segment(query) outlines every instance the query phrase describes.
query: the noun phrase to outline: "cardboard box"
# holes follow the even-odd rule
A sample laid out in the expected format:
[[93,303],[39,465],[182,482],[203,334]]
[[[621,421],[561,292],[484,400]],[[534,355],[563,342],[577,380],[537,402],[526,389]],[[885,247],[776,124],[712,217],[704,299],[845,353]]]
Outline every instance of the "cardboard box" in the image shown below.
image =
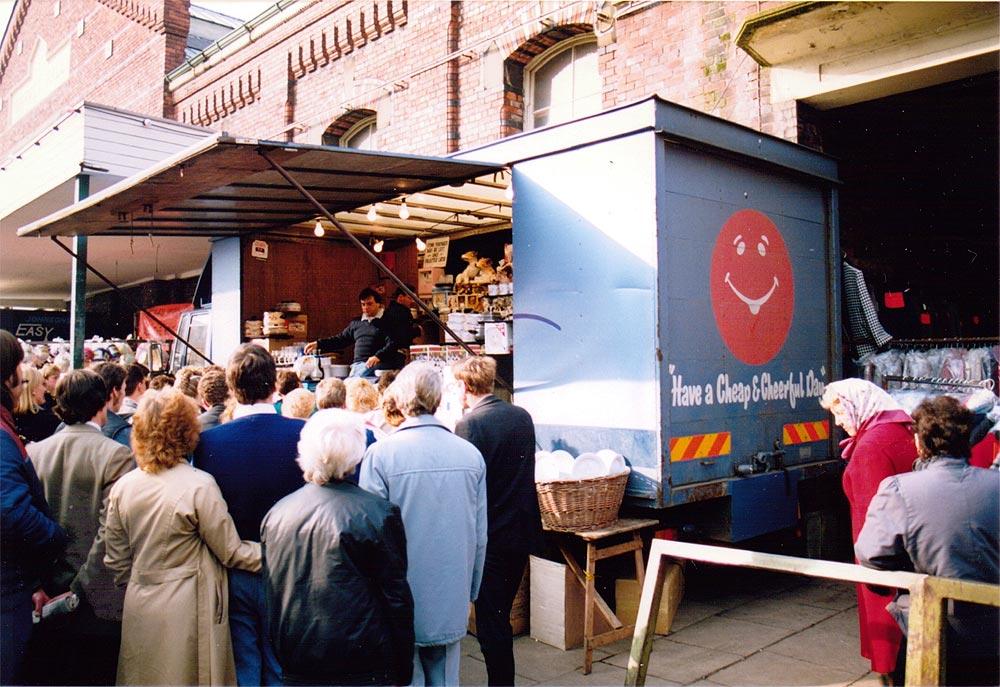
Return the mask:
[[[528,631],[529,623],[529,567],[526,566],[519,586],[514,599],[510,616],[510,622],[514,636],[524,634]],[[475,604],[470,604],[470,609],[468,625],[469,634],[477,635],[476,626]]]
[[[529,561],[530,600],[530,634],[532,638],[563,650],[572,649],[583,645],[584,615],[584,590],[567,565],[532,556]],[[594,614],[594,633],[599,634],[612,629],[603,615],[595,607]]]
[[[660,607],[654,632],[661,635],[668,635],[680,601],[683,595],[684,583],[683,572],[680,564],[663,562],[666,567],[666,575],[664,580]],[[641,591],[637,581],[633,579],[617,579],[616,584],[616,614],[624,624],[634,624],[637,615]]]

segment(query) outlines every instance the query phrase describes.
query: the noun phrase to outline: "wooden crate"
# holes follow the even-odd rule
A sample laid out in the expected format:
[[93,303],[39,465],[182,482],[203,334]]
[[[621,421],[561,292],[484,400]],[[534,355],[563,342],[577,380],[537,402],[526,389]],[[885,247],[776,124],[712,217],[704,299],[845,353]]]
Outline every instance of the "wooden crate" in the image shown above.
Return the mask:
[[[675,563],[664,563],[666,567],[666,575],[664,580],[660,607],[655,628],[655,634],[665,635],[669,633],[674,617],[683,594],[684,584],[683,572],[681,566]],[[616,584],[616,614],[623,623],[634,624],[636,619],[641,591],[637,581],[633,579],[617,579]]]
[[[565,564],[531,556],[529,561],[530,575],[530,634],[532,638],[563,650],[575,648],[583,645],[584,611],[584,590]],[[595,609],[594,614],[594,632],[598,634],[611,629],[603,615]]]
[[[529,624],[529,568],[526,566],[513,602],[510,618],[513,635],[516,636],[527,633]],[[473,635],[477,635],[476,624],[475,605],[470,603],[468,626],[468,632]]]

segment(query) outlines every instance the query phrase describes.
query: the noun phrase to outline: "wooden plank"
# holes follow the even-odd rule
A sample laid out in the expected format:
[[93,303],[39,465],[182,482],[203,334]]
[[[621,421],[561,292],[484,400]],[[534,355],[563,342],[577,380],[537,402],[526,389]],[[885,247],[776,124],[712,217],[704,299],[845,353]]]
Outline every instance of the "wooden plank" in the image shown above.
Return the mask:
[[622,627],[599,634],[592,638],[592,646],[596,648],[602,646],[608,645],[618,641],[632,637],[635,629],[635,625],[625,625]]
[[585,602],[584,649],[584,666],[583,673],[587,676],[592,670],[594,623],[594,605],[595,597],[599,597],[595,589],[596,560],[593,544],[588,544],[587,548]]
[[634,540],[611,546],[599,548],[595,554],[597,560],[600,560],[632,552],[643,547],[640,539],[637,545]]
[[906,656],[905,685],[909,687],[945,684],[946,678],[942,664],[943,654],[943,631],[944,615],[943,611],[944,599],[938,594],[930,580],[926,580],[910,589],[910,609],[908,617],[907,649]]
[[636,620],[635,629],[628,662],[625,683],[626,687],[645,684],[650,655],[654,638],[655,626],[659,611],[666,568],[664,556],[657,553],[654,541],[654,550],[650,555],[649,567],[642,590]]
[[905,589],[920,583],[928,576],[911,572],[874,570],[852,564],[820,560],[804,559],[788,556],[733,549],[668,540],[653,539],[649,562],[656,556],[668,556],[717,564],[772,570],[842,581]]
[[[587,586],[586,575],[574,558],[566,549],[562,544],[559,547],[570,569],[581,586],[586,590]],[[598,594],[593,602],[601,612],[613,628],[619,628],[624,625],[617,617],[607,604],[602,597]]]
[[573,533],[586,541],[591,541],[629,532],[651,526],[658,525],[660,521],[652,519],[630,519],[624,518],[618,520],[607,527],[579,532]]

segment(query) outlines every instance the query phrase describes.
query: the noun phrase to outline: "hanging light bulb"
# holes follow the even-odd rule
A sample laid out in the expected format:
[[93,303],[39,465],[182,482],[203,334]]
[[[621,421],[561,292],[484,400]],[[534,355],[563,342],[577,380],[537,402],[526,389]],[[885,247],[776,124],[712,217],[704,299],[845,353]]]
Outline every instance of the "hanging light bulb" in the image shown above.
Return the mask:
[[372,204],[367,212],[366,218],[371,222],[375,222],[378,216],[375,204]]
[[505,190],[504,193],[505,197],[509,200],[513,200],[514,196],[514,191],[511,183]]
[[313,234],[317,237],[323,237],[325,234],[325,230],[319,218],[317,218],[314,228]]
[[382,253],[384,246],[384,240],[380,239],[373,244],[373,249],[375,253]]
[[399,210],[399,218],[406,221],[410,216],[410,212],[406,202],[405,196],[402,200]]
[[426,246],[426,244],[421,238],[417,237],[415,240],[416,245],[417,249],[421,252],[425,250]]

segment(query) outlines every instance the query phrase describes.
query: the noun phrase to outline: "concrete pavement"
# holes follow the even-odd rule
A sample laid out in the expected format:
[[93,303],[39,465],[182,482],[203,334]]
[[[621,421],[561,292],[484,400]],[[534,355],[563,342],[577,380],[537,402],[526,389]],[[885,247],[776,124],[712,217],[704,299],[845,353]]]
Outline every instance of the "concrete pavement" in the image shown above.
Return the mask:
[[[858,626],[854,585],[758,571],[690,566],[686,571],[686,592],[669,635],[655,638],[646,685],[765,685],[769,686],[852,685],[859,687],[878,687],[881,682],[858,652]],[[516,672],[518,685],[623,685],[630,646],[627,640],[595,650],[593,672],[583,676],[583,649],[563,651],[523,636],[515,639]],[[486,685],[486,671],[476,638],[468,636],[463,640],[462,685]]]

